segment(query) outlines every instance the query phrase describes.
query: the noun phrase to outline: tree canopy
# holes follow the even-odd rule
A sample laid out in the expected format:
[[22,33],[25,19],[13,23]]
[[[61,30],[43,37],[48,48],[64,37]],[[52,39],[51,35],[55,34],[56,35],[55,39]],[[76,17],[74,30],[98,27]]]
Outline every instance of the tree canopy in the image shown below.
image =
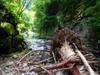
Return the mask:
[[[21,35],[23,37],[32,37],[34,33],[34,32],[41,36],[47,36],[52,37],[52,36],[55,31],[55,29],[63,26],[67,26],[73,29],[77,28],[77,26],[83,26],[82,25],[91,27],[92,30],[91,30],[95,36],[96,41],[99,41],[100,39],[100,20],[99,22],[100,16],[100,11],[99,7],[100,5],[100,1],[98,0],[1,0],[0,3],[0,29],[2,32],[0,35],[4,35],[6,34],[8,35],[3,37],[12,36]],[[79,29],[81,30],[82,27]]]

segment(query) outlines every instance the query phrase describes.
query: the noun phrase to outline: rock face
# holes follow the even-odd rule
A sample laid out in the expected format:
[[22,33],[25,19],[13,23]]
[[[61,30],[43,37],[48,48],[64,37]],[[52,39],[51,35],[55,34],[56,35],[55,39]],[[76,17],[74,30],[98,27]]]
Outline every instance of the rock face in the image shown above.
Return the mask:
[[90,46],[91,48],[90,40],[89,39],[91,38],[91,34],[93,34],[92,31],[92,27],[91,26],[87,24],[85,20],[82,20],[80,23],[75,26],[72,25],[72,30],[76,32],[77,33],[79,33],[80,38],[83,38],[85,43],[86,45],[87,43],[88,48]]
[[84,18],[83,20],[81,20],[78,24],[69,26],[73,29],[71,30],[76,31],[74,32],[79,33],[79,35],[84,41],[86,47],[92,50],[94,50],[94,51],[99,49],[98,39],[96,38],[96,34],[93,29],[92,25],[88,24]]

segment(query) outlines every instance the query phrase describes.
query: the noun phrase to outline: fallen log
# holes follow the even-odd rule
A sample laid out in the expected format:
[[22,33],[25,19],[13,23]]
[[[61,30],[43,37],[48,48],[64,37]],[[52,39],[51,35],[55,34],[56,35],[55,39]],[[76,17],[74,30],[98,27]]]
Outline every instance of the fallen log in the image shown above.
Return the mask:
[[90,75],[95,75],[95,74],[93,70],[90,66],[86,59],[81,52],[77,49],[76,51],[77,53],[80,57],[83,62],[83,63],[85,67],[88,71]]
[[[81,52],[77,49],[76,52],[71,48],[69,44],[65,41],[65,42],[59,51],[59,53],[61,56],[63,60],[70,60],[68,59],[73,60],[75,60],[77,58],[76,53],[77,51],[77,53],[81,59],[84,64],[80,64],[82,65],[79,64],[77,64],[71,69],[70,70],[72,73],[72,75],[98,75],[98,74],[94,72],[92,68],[90,66],[88,62]],[[70,64],[65,64],[68,66],[70,66]]]
[[[73,50],[65,40],[65,44],[64,42],[63,45],[59,51],[59,53],[61,56],[62,60],[75,60],[77,57],[74,51]],[[71,70],[70,68],[70,72],[73,74],[71,75],[82,75],[80,71],[79,66],[75,65]],[[66,64],[66,66],[70,66],[72,64]]]
[[[59,53],[60,54],[63,61],[61,63],[58,63],[58,64],[47,65],[47,66],[44,66],[44,67],[42,66],[44,68],[48,70],[57,69],[57,68],[62,68],[62,67],[71,67],[73,65],[73,63],[68,63],[69,61],[74,60],[78,57],[76,55],[72,48],[69,46],[69,44],[66,42],[64,44],[61,49],[59,50]],[[79,64],[79,65],[76,65],[71,68],[68,69],[72,72],[72,75],[89,75],[88,71],[86,71],[85,67],[82,70],[81,67],[83,67],[84,65],[81,65]],[[36,71],[36,72],[43,71],[43,69],[41,67],[36,67],[31,70],[31,71]],[[81,71],[83,71],[81,72]],[[74,64],[75,64],[75,63]],[[85,70],[85,71],[84,70]],[[84,72],[84,73],[83,72]],[[91,75],[91,74],[90,74]]]
[[[33,71],[40,72],[44,70],[42,69],[40,68],[43,67],[48,70],[52,70],[56,69],[61,68],[63,67],[63,69],[65,65],[70,63],[71,64],[76,63],[74,64],[82,65],[82,61],[79,59],[74,59],[76,60],[72,60],[66,61],[66,60],[59,63],[52,64],[43,66],[40,67],[40,66],[32,68],[31,71]],[[88,61],[89,64],[100,64],[100,61]],[[35,62],[27,62],[29,66],[30,65],[38,65],[36,63],[38,62],[33,63]],[[72,68],[66,67],[64,68],[70,69]],[[70,67],[71,67],[71,66],[70,65]]]
[[[53,64],[48,65],[44,66],[33,67],[31,70],[32,71],[38,72],[45,71],[40,67],[42,67],[48,70],[52,70],[60,68],[63,68],[66,63],[67,65],[68,61],[67,60],[65,61],[63,61],[59,63]],[[68,69],[70,69],[69,67]]]
[[[66,26],[59,29],[55,32],[55,35],[53,41],[52,49],[55,54],[57,61],[62,58],[62,61],[67,60],[71,59],[69,60],[71,61],[77,59],[77,57],[80,57],[80,59],[82,58],[78,55],[77,54],[75,50],[76,50],[75,45],[74,47],[73,42],[77,47],[77,48],[81,53],[82,51],[82,53],[87,60],[88,58],[90,60],[91,58],[92,61],[95,60],[95,56],[87,50],[86,45],[85,47],[85,42],[83,42],[84,40],[76,33],[71,30],[67,27]],[[90,71],[86,69],[83,63],[82,64],[77,64],[75,63],[74,69],[73,67],[70,71],[72,72],[72,75],[91,75],[88,73],[91,73],[87,71]],[[87,56],[87,59],[85,56],[87,54],[91,55],[89,56]],[[68,64],[65,66],[70,66],[71,64],[72,63]],[[81,61],[83,62],[83,60]]]

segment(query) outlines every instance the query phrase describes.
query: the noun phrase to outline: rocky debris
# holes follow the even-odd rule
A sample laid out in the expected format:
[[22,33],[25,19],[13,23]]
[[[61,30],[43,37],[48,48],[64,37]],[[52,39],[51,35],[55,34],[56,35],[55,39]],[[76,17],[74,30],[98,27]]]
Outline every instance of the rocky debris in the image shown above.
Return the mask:
[[[12,59],[13,57],[12,61],[11,58],[9,61],[9,59],[4,63],[0,65],[2,71],[1,74],[2,72],[6,75],[37,75],[39,74],[33,71],[32,72],[32,68],[37,67],[41,64],[42,65],[48,63],[50,63],[51,59],[48,59],[50,57],[50,53],[49,55],[48,51],[43,51],[43,53],[40,49],[40,51],[31,51],[28,53],[27,53],[21,57],[20,57],[16,55],[12,55]],[[48,60],[46,60],[47,58]],[[31,64],[32,63],[34,64]]]

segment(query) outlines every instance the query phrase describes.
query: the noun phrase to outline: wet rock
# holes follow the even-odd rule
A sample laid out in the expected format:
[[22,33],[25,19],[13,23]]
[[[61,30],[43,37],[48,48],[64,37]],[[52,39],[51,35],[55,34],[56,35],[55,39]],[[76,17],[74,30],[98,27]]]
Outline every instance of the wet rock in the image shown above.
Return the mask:
[[31,71],[29,75],[39,75],[33,71],[32,72]]
[[11,56],[15,59],[19,57],[16,55]]
[[6,65],[9,66],[13,65],[15,63],[12,61],[8,61]]

